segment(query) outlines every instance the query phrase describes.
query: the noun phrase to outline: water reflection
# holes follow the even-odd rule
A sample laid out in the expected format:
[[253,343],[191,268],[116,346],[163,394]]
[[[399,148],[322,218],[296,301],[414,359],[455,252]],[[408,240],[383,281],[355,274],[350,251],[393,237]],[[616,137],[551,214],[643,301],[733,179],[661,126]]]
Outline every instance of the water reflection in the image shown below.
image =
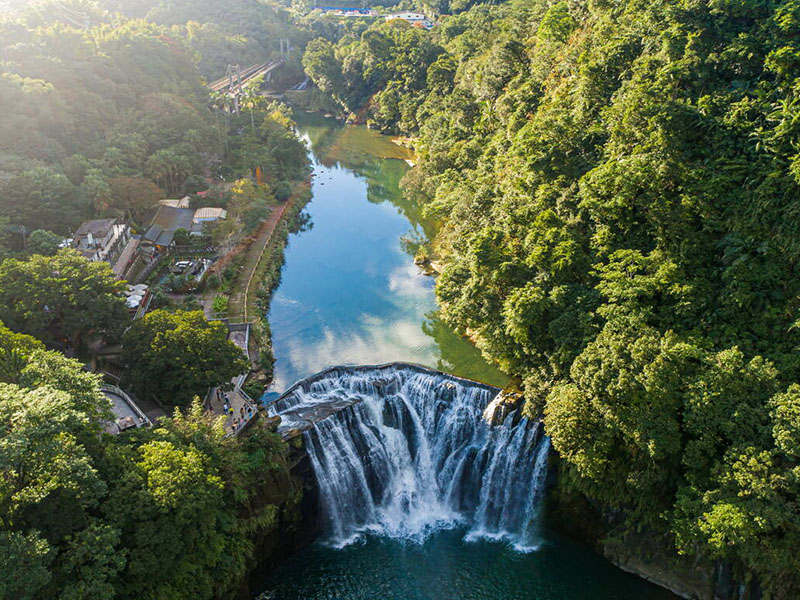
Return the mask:
[[483,361],[476,349],[437,320],[432,279],[419,271],[401,238],[410,235],[423,241],[430,226],[421,221],[415,206],[404,199],[398,183],[408,168],[409,151],[387,138],[361,127],[340,127],[334,120],[300,114],[297,125],[310,144],[314,166],[313,198],[307,209],[312,218],[313,228],[290,237],[282,281],[271,302],[270,317],[276,356],[276,392],[280,392],[297,380],[334,364],[370,364],[400,360],[419,363],[497,384],[504,384],[507,378]]

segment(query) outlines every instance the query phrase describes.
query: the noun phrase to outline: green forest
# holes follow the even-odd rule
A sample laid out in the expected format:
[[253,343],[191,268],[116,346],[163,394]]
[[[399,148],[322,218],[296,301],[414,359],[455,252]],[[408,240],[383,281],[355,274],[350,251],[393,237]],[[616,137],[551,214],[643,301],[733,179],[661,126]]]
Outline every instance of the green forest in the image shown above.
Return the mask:
[[[279,56],[281,36],[300,46],[307,35],[291,25],[289,12],[279,6],[248,0],[226,2],[223,10],[212,3],[180,2],[94,2],[92,1],[22,3],[20,10],[0,17],[0,165],[0,252],[22,251],[28,234],[36,230],[66,236],[87,218],[119,216],[143,227],[144,212],[160,198],[176,197],[206,189],[208,178],[246,173],[259,166],[277,183],[303,175],[303,150],[290,133],[280,146],[274,129],[288,128],[284,119],[271,119],[268,106],[250,104],[249,112],[258,111],[259,131],[253,126],[245,137],[236,133],[252,121],[250,114],[234,119],[208,109],[207,82],[225,76],[227,64],[247,65]],[[299,50],[287,56],[281,74],[293,83],[302,79]]]
[[278,436],[259,428],[243,439],[227,435],[222,418],[205,413],[198,401],[154,428],[140,428],[121,436],[103,435],[99,416],[110,420],[108,399],[100,390],[100,376],[85,372],[81,363],[46,349],[33,337],[14,333],[0,324],[0,463],[4,476],[0,481],[0,597],[25,599],[198,598],[234,597],[254,559],[254,538],[277,527],[279,505],[291,488],[285,477],[285,447]]
[[435,286],[444,318],[517,380],[531,414],[541,414],[561,461],[561,484],[625,515],[629,528],[647,527],[667,535],[678,551],[701,560],[721,559],[733,565],[744,581],[755,575],[771,599],[800,596],[800,280],[800,166],[798,121],[800,4],[794,0],[570,1],[517,0],[495,6],[481,5],[446,17],[429,33],[397,21],[377,24],[357,35],[315,40],[308,45],[302,62],[312,79],[347,113],[381,130],[413,137],[419,163],[404,179],[404,188],[440,225],[431,253],[441,273]]
[[[0,464],[0,599],[234,598],[256,562],[256,541],[275,534],[297,499],[287,466],[287,447],[267,428],[257,427],[245,437],[232,437],[222,418],[205,411],[196,399],[249,367],[221,323],[206,321],[202,313],[153,311],[132,328],[122,293],[126,287],[103,261],[90,262],[73,250],[58,250],[58,244],[88,218],[119,217],[141,233],[146,225],[145,214],[159,199],[204,191],[211,182],[248,176],[259,167],[267,183],[259,187],[270,199],[307,173],[304,145],[295,137],[288,112],[248,92],[240,116],[213,108],[206,82],[224,76],[227,64],[248,64],[278,57],[281,36],[298,46],[304,37],[283,7],[247,0],[226,2],[223,10],[212,3],[143,1],[127,2],[12,2],[0,7]],[[100,375],[87,372],[87,344],[100,338],[119,344],[125,331],[125,360],[136,366],[126,376],[141,398],[157,396],[164,406],[185,406],[152,427],[135,428],[124,435],[104,435],[105,426],[116,427]],[[293,83],[303,78],[299,50],[285,57],[281,76]],[[233,215],[247,208],[245,221],[262,219],[264,202],[243,207],[234,192],[230,207]],[[84,360],[69,358],[51,348],[67,348]]]
[[199,313],[154,312],[124,333],[133,384],[143,397],[174,373],[168,366],[187,344],[198,344],[194,361],[218,357],[169,391],[175,417],[115,438],[101,433],[109,407],[98,376],[85,372],[81,363],[45,347],[64,339],[79,349],[91,332],[122,338],[125,309],[109,269],[55,249],[85,219],[118,215],[141,229],[146,210],[161,198],[178,197],[263,169],[272,189],[283,190],[308,174],[304,146],[295,136],[289,111],[250,95],[238,117],[213,109],[207,86],[232,64],[246,65],[279,58],[283,39],[290,45],[276,83],[286,89],[308,77],[314,85],[305,104],[405,139],[414,148],[416,165],[403,177],[403,191],[437,227],[429,247],[419,250],[435,267],[439,317],[512,377],[529,417],[541,416],[558,458],[558,492],[613,513],[627,531],[649,531],[689,561],[730,565],[740,583],[757,582],[766,599],[792,600],[800,593],[800,0],[613,0],[403,1],[400,8],[424,10],[437,20],[430,32],[397,20],[335,22],[303,2],[156,0],[10,1],[0,18],[0,369],[0,598],[233,598],[255,559],[254,539],[276,529],[281,505],[298,501],[286,476],[287,450],[276,435],[260,428],[245,437],[226,437],[223,422],[203,412],[194,397],[244,369],[240,356]]

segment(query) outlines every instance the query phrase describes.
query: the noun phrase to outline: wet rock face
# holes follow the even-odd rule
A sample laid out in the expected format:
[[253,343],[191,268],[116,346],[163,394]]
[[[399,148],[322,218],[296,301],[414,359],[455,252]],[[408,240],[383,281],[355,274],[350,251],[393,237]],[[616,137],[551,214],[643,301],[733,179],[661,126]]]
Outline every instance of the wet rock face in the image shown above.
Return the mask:
[[486,408],[484,412],[484,417],[489,424],[493,426],[504,423],[507,417],[512,414],[514,415],[512,425],[518,423],[521,416],[521,412],[524,401],[523,395],[512,392],[508,392],[504,390],[499,393]]
[[259,589],[267,576],[288,557],[312,543],[320,534],[318,489],[309,456],[300,438],[288,445],[285,456],[271,473],[271,479],[264,487],[264,493],[253,502],[271,504],[277,507],[277,514],[272,524],[259,532],[255,532],[253,538],[254,549],[253,560],[244,584],[238,595],[242,600],[253,598],[251,590]]

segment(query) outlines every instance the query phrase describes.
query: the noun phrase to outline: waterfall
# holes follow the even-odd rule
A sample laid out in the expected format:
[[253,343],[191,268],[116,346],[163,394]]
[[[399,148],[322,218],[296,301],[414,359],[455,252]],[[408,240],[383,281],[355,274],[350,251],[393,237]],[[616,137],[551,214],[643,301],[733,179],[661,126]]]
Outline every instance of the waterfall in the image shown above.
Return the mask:
[[484,538],[505,540],[522,550],[535,548],[537,513],[543,493],[549,443],[540,423],[523,418],[515,411],[507,415],[488,406],[499,392],[497,388],[408,365],[367,368],[334,368],[295,386],[272,405],[272,410],[283,417],[285,430],[305,423],[304,440],[319,486],[321,515],[332,544],[344,546],[366,533],[421,540],[437,529],[461,526],[468,528],[467,539]]

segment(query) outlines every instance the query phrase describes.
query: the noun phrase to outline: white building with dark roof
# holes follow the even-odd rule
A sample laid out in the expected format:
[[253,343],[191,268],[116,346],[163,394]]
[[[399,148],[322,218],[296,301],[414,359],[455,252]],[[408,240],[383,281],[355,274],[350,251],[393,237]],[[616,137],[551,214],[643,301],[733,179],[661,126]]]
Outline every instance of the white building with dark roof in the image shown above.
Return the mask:
[[106,261],[113,267],[126,245],[130,239],[130,230],[127,224],[117,222],[116,218],[90,220],[82,223],[73,237],[75,246],[87,259],[95,261]]

